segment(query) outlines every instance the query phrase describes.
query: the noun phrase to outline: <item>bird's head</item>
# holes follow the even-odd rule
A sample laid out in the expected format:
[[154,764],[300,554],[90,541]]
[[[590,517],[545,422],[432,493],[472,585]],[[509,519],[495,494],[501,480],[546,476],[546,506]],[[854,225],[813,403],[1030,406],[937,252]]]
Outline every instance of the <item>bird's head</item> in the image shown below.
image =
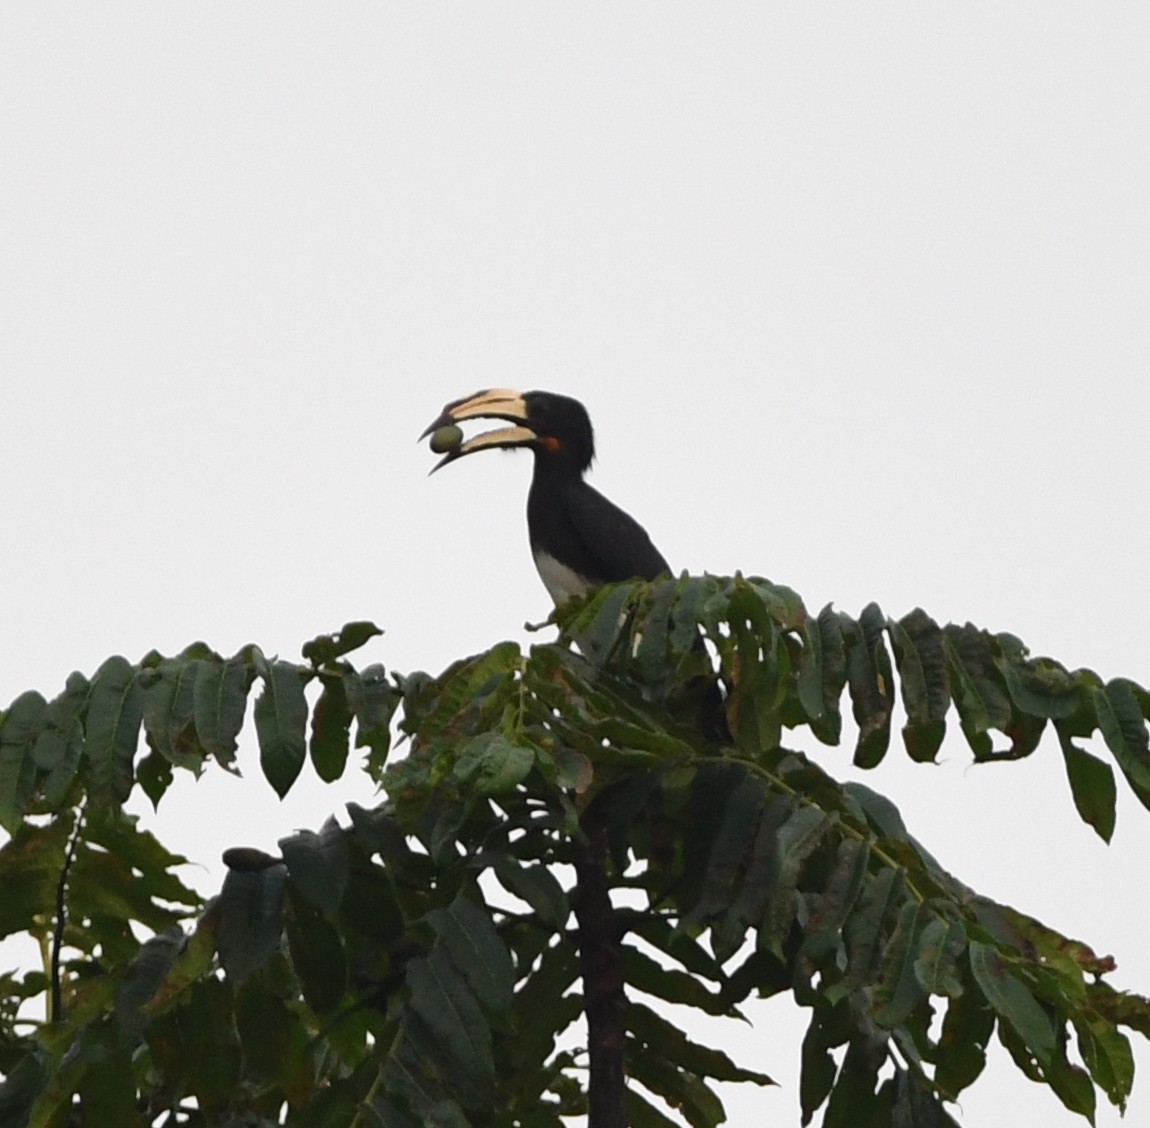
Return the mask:
[[527,447],[535,452],[537,460],[545,459],[582,473],[589,467],[594,456],[593,432],[589,417],[583,405],[573,398],[548,392],[534,391],[522,393],[506,389],[488,389],[446,405],[441,414],[423,433],[422,438],[438,430],[470,419],[485,418],[504,420],[513,425],[479,434],[468,440],[449,447],[432,472],[465,455],[486,449]]

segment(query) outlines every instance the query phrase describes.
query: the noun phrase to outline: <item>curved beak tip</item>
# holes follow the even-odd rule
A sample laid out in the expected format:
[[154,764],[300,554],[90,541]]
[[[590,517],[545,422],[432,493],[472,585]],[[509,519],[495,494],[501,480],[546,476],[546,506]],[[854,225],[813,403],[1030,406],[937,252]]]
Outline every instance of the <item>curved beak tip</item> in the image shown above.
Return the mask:
[[439,428],[454,422],[449,413],[444,412],[431,423],[425,429],[418,437],[417,442],[421,442]]

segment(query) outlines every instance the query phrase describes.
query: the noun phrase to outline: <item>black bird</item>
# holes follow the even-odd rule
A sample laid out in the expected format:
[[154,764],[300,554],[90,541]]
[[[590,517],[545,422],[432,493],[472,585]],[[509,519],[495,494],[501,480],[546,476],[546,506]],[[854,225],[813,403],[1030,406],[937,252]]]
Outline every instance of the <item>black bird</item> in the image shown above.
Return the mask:
[[669,565],[640,524],[583,480],[594,457],[593,429],[585,407],[574,398],[541,391],[522,393],[505,389],[489,389],[449,404],[422,435],[472,418],[502,419],[514,425],[478,435],[449,449],[434,470],[468,454],[487,449],[527,447],[534,452],[534,471],[527,504],[529,539],[536,566],[546,588],[556,604],[606,583],[634,578],[649,580],[670,572]]
[[[433,471],[464,456],[484,449],[525,447],[534,451],[535,461],[527,508],[530,546],[540,575],[555,604],[607,583],[631,579],[651,580],[671,572],[668,564],[639,523],[583,480],[594,457],[593,431],[586,409],[574,398],[542,391],[521,392],[492,388],[448,404],[421,437],[445,427],[452,428],[438,450],[448,449]],[[722,690],[713,675],[692,677],[676,695],[695,715],[708,739],[725,744],[730,738]],[[505,420],[513,425],[483,433],[463,443],[457,423],[478,417]],[[694,649],[704,657],[707,651],[701,634],[696,636]]]

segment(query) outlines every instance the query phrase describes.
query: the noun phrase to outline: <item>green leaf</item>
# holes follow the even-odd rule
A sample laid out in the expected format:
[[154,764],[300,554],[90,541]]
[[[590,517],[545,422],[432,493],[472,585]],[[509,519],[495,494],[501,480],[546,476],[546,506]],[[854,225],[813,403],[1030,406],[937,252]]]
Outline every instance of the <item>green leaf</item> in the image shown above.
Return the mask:
[[184,1050],[181,1057],[186,1070],[187,1087],[208,1117],[214,1118],[214,1114],[226,1106],[239,1079],[240,1049],[234,1026],[231,1004],[232,996],[230,985],[212,977],[196,982],[191,989],[187,1003],[178,1010]]
[[[892,1128],[959,1128],[958,1124],[944,1109],[938,1095],[934,1092],[926,1079],[915,1070],[897,1069],[893,1079],[885,1082],[878,1095],[880,1104],[891,1097],[890,1120]],[[846,1119],[840,1128],[847,1128],[852,1122]],[[829,1123],[825,1128],[833,1128]]]
[[631,1128],[679,1128],[678,1122],[671,1119],[663,1114],[633,1087],[628,1087],[626,1097],[627,1122]]
[[241,1044],[246,1075],[260,1081],[271,1082],[277,1080],[284,1070],[297,1020],[282,998],[272,991],[261,978],[250,978],[238,988],[235,995],[235,1015],[236,1029]]
[[840,620],[847,645],[847,671],[853,714],[860,731],[854,755],[854,765],[863,768],[874,768],[881,762],[889,745],[892,704],[893,675],[889,654],[881,637],[887,621],[877,604],[871,603],[863,611],[857,624],[840,614]]
[[208,657],[217,659],[202,643],[188,648],[177,659],[163,659],[150,673],[154,676],[147,682],[144,692],[144,727],[151,747],[170,763],[198,771],[206,754],[195,730],[195,682]]
[[824,665],[822,636],[817,619],[808,619],[801,629],[802,648],[796,684],[799,701],[813,730],[816,722],[822,721],[826,714],[826,706],[823,695],[824,683]]
[[346,624],[334,635],[321,635],[302,646],[302,655],[314,668],[332,664],[348,653],[361,647],[372,638],[383,635],[383,631],[373,623],[366,621],[354,621]]
[[85,751],[89,759],[92,790],[100,797],[117,805],[126,801],[132,789],[134,761],[144,709],[143,691],[138,683],[138,671],[123,657],[113,656],[102,664],[93,678],[88,700],[85,728]]
[[703,1081],[692,1073],[678,1068],[660,1055],[656,1049],[629,1038],[626,1049],[628,1075],[647,1089],[661,1097],[669,1106],[682,1114],[692,1128],[715,1128],[725,1120],[725,1112],[721,1101]]
[[[119,1128],[142,1128],[144,1122],[137,1107],[137,1097],[132,1058],[126,1047],[111,1044],[111,1034],[100,1031],[110,1044],[101,1046],[98,1061],[94,1060],[90,1068],[86,1069],[77,1089],[85,1123],[96,1124],[114,1124]],[[92,1040],[93,1031],[88,1031],[88,1041]]]
[[[890,1106],[891,1102],[890,1081],[876,1092],[879,1069],[885,1064],[887,1057],[884,1045],[863,1036],[855,1036],[849,1043],[823,1118],[822,1128],[854,1128],[858,1125],[883,1126],[899,1123],[892,1120]],[[921,1122],[908,1118],[905,1123],[916,1126]]]
[[950,702],[950,693],[941,631],[935,621],[919,608],[898,621],[888,620],[901,685],[903,701],[908,719],[903,731],[904,742],[912,759],[919,762],[933,762],[944,737],[946,728],[945,718]]
[[142,893],[171,902],[198,907],[202,900],[195,892],[187,888],[170,870],[187,864],[187,858],[168,851],[151,832],[139,829],[139,817],[115,811],[90,812],[84,828],[88,844],[101,846],[127,868],[135,871],[134,881]]
[[216,948],[216,928],[219,921],[213,905],[199,920],[191,935],[182,942],[163,980],[142,1008],[152,1017],[170,1009],[185,993],[193,983],[214,971]]
[[288,868],[280,863],[257,871],[242,871],[231,869],[225,877],[222,889],[211,910],[216,922],[215,933],[221,963],[231,979],[242,981],[264,965],[280,944],[283,928],[283,902]]
[[733,1014],[733,1008],[724,998],[721,992],[712,992],[694,976],[664,965],[637,948],[624,944],[623,949],[624,976],[627,986],[668,1002],[694,1007],[708,1014],[719,1016]]
[[566,621],[564,633],[577,640],[581,651],[597,666],[603,665],[614,650],[620,639],[629,635],[628,621],[637,595],[634,584],[605,585],[594,593],[573,618]]
[[125,941],[130,935],[127,929],[128,921],[136,921],[155,931],[161,931],[186,916],[186,912],[173,910],[161,901],[168,892],[176,892],[182,897],[189,893],[172,875],[139,874],[124,855],[93,847],[94,843],[80,838],[77,843],[69,878],[69,908],[73,921],[89,917],[100,943],[116,946],[121,936]]
[[[768,911],[779,892],[780,881],[784,879],[783,857],[780,851],[780,831],[794,813],[797,805],[794,796],[769,794],[761,813],[744,867],[735,887],[736,896],[717,926],[713,926],[711,945],[717,958],[724,962],[742,946],[748,927],[759,929],[764,940],[770,934]],[[790,904],[783,890],[783,905]],[[781,926],[789,927],[789,917]]]
[[1078,708],[1078,687],[1074,678],[1059,664],[1049,659],[1026,659],[1021,656],[1025,651],[1020,645],[1019,652],[1011,653],[1013,647],[1004,647],[1004,653],[998,663],[1011,698],[1017,708],[1031,716],[1054,720],[1066,719],[1072,716]]
[[1123,679],[1113,679],[1104,689],[1094,688],[1092,693],[1098,724],[1105,741],[1143,805],[1150,806],[1150,745],[1141,709],[1131,683]]
[[435,871],[430,859],[424,854],[414,852],[408,844],[405,832],[395,811],[387,807],[367,810],[350,801],[346,806],[352,821],[357,845],[369,857],[378,853],[389,872],[398,880],[413,886],[430,886],[435,879]]
[[281,799],[287,794],[302,769],[306,753],[305,729],[308,715],[308,707],[304,691],[303,670],[296,665],[278,660],[266,661],[257,652],[255,660],[256,668],[264,683],[264,689],[255,702],[254,718],[260,749],[260,763],[265,776]]
[[900,813],[893,801],[863,784],[851,780],[843,785],[843,792],[860,807],[868,824],[883,838],[904,842],[908,840],[909,835]]
[[776,878],[772,885],[766,916],[759,930],[757,944],[781,958],[783,955],[783,943],[797,910],[796,888],[803,865],[825,837],[837,825],[837,815],[826,813],[816,807],[802,806],[797,808],[780,828],[776,837],[778,865]]
[[1008,1022],[1042,1064],[1048,1063],[1055,1050],[1055,1038],[1054,1029],[1049,1018],[1027,987],[1007,970],[997,950],[991,945],[972,940],[969,947],[970,966],[977,984],[1000,1018]]
[[586,792],[593,780],[594,770],[589,758],[582,753],[563,745],[552,750],[556,767],[553,783],[556,787],[573,790],[578,793]]
[[734,646],[728,664],[727,679],[732,689],[726,708],[738,744],[752,753],[771,750],[779,745],[781,720],[779,709],[784,692],[783,661],[785,650],[781,650],[779,632],[758,595],[746,581],[736,576],[727,604],[726,616]]
[[828,1020],[834,1013],[833,1009],[817,1005],[813,1009],[811,1020],[802,1040],[800,1082],[799,1087],[801,1122],[803,1128],[811,1122],[815,1113],[827,1099],[833,1087],[838,1067],[829,1049],[845,1040],[840,1032],[830,1030]]
[[873,877],[866,880],[854,911],[848,918],[844,932],[848,958],[848,981],[855,986],[869,986],[875,981],[886,938],[885,922],[893,913],[906,895],[905,877],[901,869],[884,868]]
[[136,778],[137,782],[153,806],[153,810],[157,809],[160,800],[173,781],[174,777],[171,763],[157,751],[153,750],[136,765]]
[[[760,779],[747,774],[732,791],[720,810],[710,817],[719,819],[712,841],[700,897],[687,916],[687,921],[690,926],[706,923],[729,906],[737,893],[736,883],[741,878],[747,853],[755,839],[761,814],[767,799],[767,793]],[[767,848],[774,849],[773,836]]]
[[311,738],[309,747],[310,757],[318,777],[325,783],[333,782],[343,775],[349,753],[352,712],[347,697],[345,675],[337,676],[326,676],[322,678],[323,689],[316,703],[312,718]]
[[678,963],[695,976],[701,976],[717,982],[723,978],[722,966],[701,944],[681,929],[675,927],[666,920],[655,916],[645,915],[632,924],[629,930]]
[[411,991],[411,1005],[436,1039],[457,1070],[478,1087],[484,1088],[494,1081],[491,1033],[472,991],[445,948],[437,946],[427,958],[415,958],[407,964],[406,981]]
[[996,729],[1005,732],[1010,723],[1013,711],[992,651],[988,634],[968,623],[963,626],[948,624],[943,630],[943,647],[955,703],[963,731],[977,758],[991,752],[990,729]]
[[224,662],[204,661],[195,676],[194,688],[195,730],[201,745],[224,768],[232,770],[237,746],[237,737],[243,723],[247,702],[247,693],[256,673],[245,657],[238,655]]
[[463,749],[455,763],[452,775],[461,786],[475,790],[478,794],[496,796],[512,791],[527,777],[535,762],[535,753],[533,748],[514,743],[499,732],[484,732],[474,737]]
[[493,866],[497,878],[507,891],[529,904],[538,915],[543,925],[555,931],[564,928],[570,912],[569,903],[560,883],[545,865],[529,865],[520,863],[509,855],[499,854],[494,857]]
[[67,844],[72,831],[73,821],[70,812],[43,826],[25,824],[18,826],[11,839],[0,848],[0,922],[0,938],[19,932],[27,932],[36,938],[47,935],[47,923],[55,914],[58,882],[65,862]]
[[64,691],[49,703],[42,716],[42,725],[32,751],[32,756],[36,766],[47,775],[41,784],[44,800],[50,810],[57,810],[66,802],[69,790],[80,765],[83,746],[83,726],[80,719],[88,699],[90,684],[82,674],[75,672],[68,677]]
[[916,974],[920,937],[924,922],[920,904],[911,898],[902,905],[897,924],[883,952],[882,974],[874,993],[874,1017],[876,1022],[890,1029],[905,1021],[917,1005],[926,997],[926,993]]
[[[364,1069],[367,1084],[363,1093],[350,1094],[345,1108],[336,1110],[328,1121],[316,1128],[345,1128],[347,1124],[355,1125],[355,1116],[366,1117],[364,1124],[373,1128],[424,1128],[421,1124],[410,1116],[406,1105],[402,1109],[387,1096],[378,1096],[365,1109],[364,1098],[375,1089],[371,1072]],[[548,1126],[545,1121],[543,1128],[563,1128],[562,1122]]]
[[1077,1034],[1079,1050],[1094,1082],[1104,1091],[1111,1102],[1124,1112],[1134,1079],[1134,1061],[1129,1039],[1104,1018],[1092,1012],[1072,1016]]
[[285,913],[284,922],[293,967],[299,979],[305,1001],[315,1014],[326,1017],[336,1011],[345,993],[348,973],[340,934],[326,917],[289,886],[289,912]]
[[36,776],[36,764],[32,752],[47,703],[42,695],[35,691],[28,691],[19,696],[0,720],[0,826],[10,833],[15,833],[34,788]]
[[463,1112],[451,1089],[458,1089],[462,1083],[476,1104],[478,1095],[474,1084],[458,1071],[453,1071],[451,1060],[446,1058],[447,1044],[437,1039],[435,1031],[430,1029],[415,1015],[413,1020],[404,1022],[404,1036],[397,1052],[391,1053],[383,1070],[383,1079],[386,1090],[404,1098],[419,1119],[420,1128],[471,1128],[471,1121]]
[[1064,1051],[1060,1049],[1044,1067],[1043,1072],[1044,1078],[1066,1108],[1085,1117],[1093,1126],[1095,1122],[1096,1096],[1094,1085],[1088,1073],[1080,1067],[1072,1064],[1066,1059]]
[[808,614],[802,600],[794,590],[784,585],[775,584],[761,577],[751,576],[746,581],[749,587],[757,594],[772,619],[785,630],[793,632],[801,629],[808,620]]
[[1105,842],[1109,843],[1115,829],[1117,792],[1113,770],[1109,765],[1074,743],[1069,734],[1056,724],[1063,757],[1076,809],[1083,820],[1094,829]]
[[61,1059],[54,1070],[46,1076],[25,1124],[19,1120],[15,1121],[14,1128],[55,1128],[66,1123],[66,1118],[74,1103],[73,1098],[94,1058],[101,1056],[93,1044],[93,1038],[80,1037]]
[[801,952],[805,959],[816,965],[838,949],[841,930],[859,896],[867,873],[870,854],[869,844],[861,839],[844,837],[838,844],[835,860],[823,890],[810,904]]
[[957,961],[966,947],[966,930],[959,920],[932,916],[923,927],[918,943],[918,953],[914,963],[914,973],[920,985],[929,994],[947,995],[953,997],[961,994],[963,989]]
[[445,909],[434,909],[427,915],[427,920],[439,937],[455,965],[480,1003],[494,1013],[503,1015],[512,1003],[515,972],[510,953],[486,910],[466,897],[459,896]]
[[[7,1072],[5,1079],[0,1084],[0,1123],[4,1128],[25,1128],[34,1124],[31,1115],[45,1084],[45,1066],[38,1056],[26,1053]],[[44,1122],[45,1116],[39,1119]]]
[[577,951],[569,939],[563,938],[543,950],[537,969],[529,973],[515,995],[511,1020],[512,1037],[506,1048],[514,1061],[531,1070],[550,1058],[554,1051],[556,1040],[569,1026],[583,1016],[583,1000],[578,994],[565,994],[580,977],[580,964]]
[[774,1081],[766,1074],[736,1065],[723,1051],[701,1045],[686,1036],[678,1026],[640,1002],[631,1002],[627,1009],[627,1029],[634,1035],[636,1040],[650,1047],[668,1062],[699,1077],[728,1082],[751,1082],[760,1086],[775,1085]]
[[382,665],[374,664],[357,673],[349,672],[344,675],[346,698],[356,720],[356,748],[369,747],[368,770],[376,779],[384,767],[391,744],[390,722],[402,697],[400,693],[389,681]]
[[349,878],[349,855],[346,836],[333,817],[329,817],[318,834],[307,830],[298,831],[293,835],[279,840],[278,844],[293,883],[308,900],[333,919],[339,910]]
[[818,651],[822,666],[822,683],[823,715],[816,724],[812,718],[812,730],[818,739],[829,745],[838,745],[841,735],[840,701],[847,679],[846,641],[844,636],[843,621],[829,603],[818,615],[817,622],[819,644]]
[[671,627],[671,608],[678,595],[678,581],[667,579],[650,583],[646,598],[641,605],[633,630],[635,664],[642,679],[649,683],[656,683],[665,676],[668,666],[668,650]]
[[949,1000],[944,1018],[938,1046],[935,1081],[940,1093],[948,1099],[955,1100],[961,1092],[978,1078],[986,1064],[986,1048],[993,1033],[995,1024],[995,1013],[979,991],[967,984],[963,993]]
[[116,992],[115,1005],[116,1018],[122,1030],[134,1035],[141,1031],[146,1021],[142,1008],[149,1003],[167,977],[186,940],[183,930],[173,926],[157,934],[146,941],[130,964]]

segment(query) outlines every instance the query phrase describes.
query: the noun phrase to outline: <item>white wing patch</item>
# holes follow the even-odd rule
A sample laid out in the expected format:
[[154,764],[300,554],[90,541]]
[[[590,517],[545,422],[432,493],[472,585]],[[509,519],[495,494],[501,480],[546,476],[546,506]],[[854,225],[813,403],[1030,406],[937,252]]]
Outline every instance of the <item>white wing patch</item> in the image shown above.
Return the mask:
[[557,605],[572,597],[585,594],[593,586],[588,580],[544,551],[537,551],[533,557],[539,574],[554,603]]

